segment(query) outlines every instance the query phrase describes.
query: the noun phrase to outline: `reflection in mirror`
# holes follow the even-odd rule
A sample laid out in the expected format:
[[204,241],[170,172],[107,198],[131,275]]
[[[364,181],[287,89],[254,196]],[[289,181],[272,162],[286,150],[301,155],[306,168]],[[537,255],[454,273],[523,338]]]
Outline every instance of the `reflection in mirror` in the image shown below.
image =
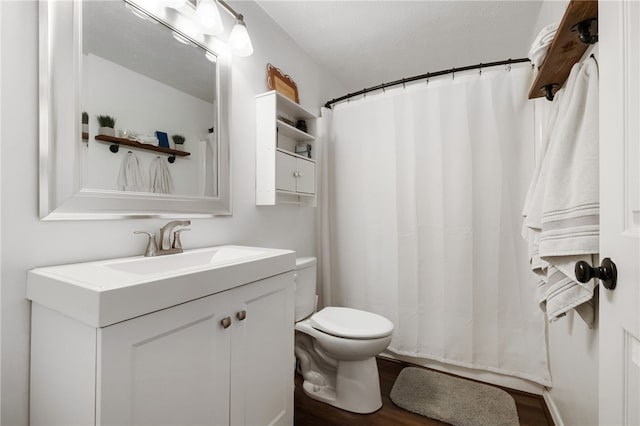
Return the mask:
[[[186,11],[164,8],[155,0],[74,0],[72,1],[39,1],[40,157],[40,218],[48,220],[110,219],[138,217],[189,218],[231,214],[230,155],[228,132],[231,79],[231,58],[227,46],[214,37],[206,37],[194,31],[193,3],[187,2]],[[112,123],[105,116],[115,119],[114,129],[99,129]],[[185,144],[175,145],[175,139],[171,136],[182,136]],[[151,7],[149,14],[143,12],[143,7]]]
[[[87,189],[213,197],[217,196],[217,129],[216,56],[204,50],[164,24],[146,15],[139,9],[122,1],[92,1],[83,2],[82,15],[82,70],[81,109],[88,114],[88,130],[82,153],[82,188]],[[114,133],[101,138],[100,133],[108,133],[110,129],[100,130],[99,116],[109,116],[115,119]],[[158,145],[178,152],[140,149]],[[131,140],[145,145],[124,145]],[[179,140],[184,137],[184,144],[175,144],[174,139]]]

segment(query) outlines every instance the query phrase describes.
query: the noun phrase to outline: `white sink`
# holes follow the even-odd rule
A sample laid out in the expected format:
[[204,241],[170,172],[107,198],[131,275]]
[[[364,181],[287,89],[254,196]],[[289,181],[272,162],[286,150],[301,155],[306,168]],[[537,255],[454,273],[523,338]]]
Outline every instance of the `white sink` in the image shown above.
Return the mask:
[[147,257],[127,259],[111,262],[107,262],[103,264],[104,267],[139,275],[153,275],[179,272],[186,269],[199,268],[209,268],[233,263],[242,262],[263,256],[268,252],[264,249],[248,247],[234,246],[222,246],[190,251],[178,254],[153,257]]
[[292,277],[295,266],[295,252],[288,250],[238,246],[220,246],[186,251],[184,253],[154,257],[141,256],[39,268],[29,271],[27,278],[27,298],[49,308],[94,327],[105,327],[135,317],[283,273],[290,273]]

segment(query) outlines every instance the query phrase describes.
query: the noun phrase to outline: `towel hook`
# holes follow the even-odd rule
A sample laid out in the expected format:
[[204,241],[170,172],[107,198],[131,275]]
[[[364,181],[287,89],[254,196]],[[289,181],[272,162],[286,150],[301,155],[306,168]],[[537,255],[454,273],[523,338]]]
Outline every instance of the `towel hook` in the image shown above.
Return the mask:
[[617,268],[614,262],[609,258],[604,258],[601,263],[601,266],[594,268],[584,261],[578,261],[575,266],[575,274],[578,281],[584,283],[588,283],[592,278],[597,278],[601,280],[604,287],[609,290],[613,290],[616,288],[617,280]]
[[119,150],[119,143],[112,143],[109,148],[112,153],[117,153]]
[[[595,44],[598,40],[597,22],[598,22],[597,18],[591,18],[580,22],[572,27],[571,30],[573,32],[578,32],[578,37],[581,42],[585,44]],[[595,21],[595,34],[592,34],[591,28]]]

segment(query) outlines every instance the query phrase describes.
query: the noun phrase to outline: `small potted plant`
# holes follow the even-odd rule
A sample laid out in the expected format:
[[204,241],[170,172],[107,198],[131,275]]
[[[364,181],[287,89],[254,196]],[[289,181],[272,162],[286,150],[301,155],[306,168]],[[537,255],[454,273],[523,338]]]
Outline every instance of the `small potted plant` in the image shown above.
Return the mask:
[[82,112],[82,131],[83,135],[84,133],[88,134],[89,132],[89,128],[88,124],[89,116],[87,112]]
[[176,135],[172,135],[172,139],[176,150],[183,150],[183,145],[185,142],[185,137],[179,134],[174,134]]
[[97,118],[99,125],[98,134],[102,135],[111,136],[115,136],[115,132],[114,128],[116,119],[107,115],[98,115]]

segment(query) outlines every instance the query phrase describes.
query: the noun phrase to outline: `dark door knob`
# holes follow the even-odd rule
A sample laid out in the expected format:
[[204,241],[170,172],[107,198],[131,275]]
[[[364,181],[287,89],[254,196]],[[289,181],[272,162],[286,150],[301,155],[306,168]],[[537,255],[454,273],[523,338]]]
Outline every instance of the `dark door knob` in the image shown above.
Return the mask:
[[611,290],[615,289],[617,282],[617,269],[615,263],[610,258],[606,258],[601,261],[601,266],[594,268],[584,261],[577,262],[575,266],[575,275],[579,282],[586,283],[592,279],[597,278],[601,280],[605,288]]

